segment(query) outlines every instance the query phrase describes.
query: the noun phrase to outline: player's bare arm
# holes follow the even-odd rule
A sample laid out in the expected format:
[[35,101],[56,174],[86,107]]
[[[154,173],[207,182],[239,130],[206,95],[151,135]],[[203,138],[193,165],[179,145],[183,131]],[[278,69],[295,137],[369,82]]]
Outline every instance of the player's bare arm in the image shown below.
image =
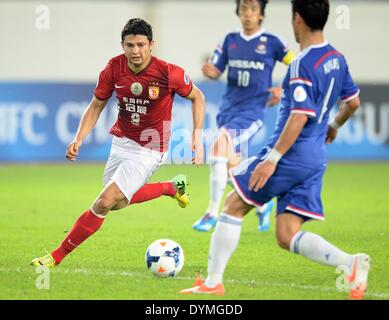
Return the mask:
[[213,80],[214,80],[218,79],[221,75],[221,72],[211,63],[208,62],[204,64],[202,68],[203,75]]
[[[281,134],[272,151],[275,152],[281,156],[285,154],[291,147],[296,141],[308,120],[307,116],[303,114],[291,114]],[[266,160],[258,164],[250,178],[249,185],[249,189],[256,192],[260,189],[263,188],[268,180],[273,174],[276,168],[276,164],[277,162],[268,157]]]
[[95,125],[102,111],[106,105],[108,100],[100,100],[94,96],[91,101],[83,115],[80,121],[78,129],[74,139],[68,146],[66,152],[66,158],[71,161],[75,161],[78,154],[79,148],[82,144],[86,136],[91,132]]
[[[267,106],[272,107],[276,105],[280,102],[282,94],[282,83],[280,83],[278,87],[273,87],[269,89],[268,90],[271,95],[271,96],[267,103]],[[289,50],[285,56],[282,61],[286,66],[289,66],[295,58],[296,57],[295,53],[291,50]]]
[[326,144],[331,144],[336,138],[338,132],[338,128],[344,124],[356,111],[359,107],[360,105],[360,101],[359,97],[357,97],[353,99],[342,105],[341,106],[332,123],[329,124],[327,134],[326,140]]
[[186,98],[192,101],[193,126],[192,143],[192,149],[195,153],[193,160],[192,158],[192,163],[197,164],[202,164],[204,160],[204,153],[202,141],[202,132],[204,119],[205,109],[205,98],[203,93],[193,84],[193,87],[190,94]]

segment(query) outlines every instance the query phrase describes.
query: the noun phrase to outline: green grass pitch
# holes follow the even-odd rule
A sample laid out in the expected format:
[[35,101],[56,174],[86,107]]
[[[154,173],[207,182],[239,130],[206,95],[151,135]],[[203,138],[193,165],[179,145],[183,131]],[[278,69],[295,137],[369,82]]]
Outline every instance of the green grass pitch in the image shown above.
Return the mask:
[[[191,229],[192,223],[203,214],[208,202],[208,167],[164,166],[153,177],[153,181],[167,180],[179,173],[189,174],[190,180],[191,205],[183,210],[169,197],[160,198],[148,203],[134,205],[121,211],[110,214],[101,229],[64,260],[62,264],[50,272],[49,289],[38,289],[35,282],[39,276],[29,264],[32,258],[45,254],[45,249],[52,250],[65,236],[64,229],[69,229],[77,217],[87,209],[101,190],[103,164],[88,165],[75,163],[62,165],[0,165],[0,197],[1,201],[0,222],[0,299],[344,299],[348,299],[348,294],[337,290],[335,285],[338,275],[334,269],[313,263],[300,256],[282,250],[277,246],[274,234],[274,213],[270,232],[264,233],[257,232],[257,219],[251,212],[245,219],[240,243],[225,272],[226,297],[182,296],[177,293],[180,289],[190,287],[196,274],[206,275],[208,249],[211,233],[200,233]],[[369,280],[369,288],[366,299],[389,299],[389,163],[344,164],[340,163],[330,163],[325,178],[323,194],[326,216],[326,222],[309,222],[303,229],[317,233],[346,251],[354,253],[365,252],[370,254],[373,262]],[[185,254],[185,264],[181,273],[175,278],[157,278],[146,269],[144,258],[145,250],[150,243],[159,238],[169,238],[175,240],[183,247]]]

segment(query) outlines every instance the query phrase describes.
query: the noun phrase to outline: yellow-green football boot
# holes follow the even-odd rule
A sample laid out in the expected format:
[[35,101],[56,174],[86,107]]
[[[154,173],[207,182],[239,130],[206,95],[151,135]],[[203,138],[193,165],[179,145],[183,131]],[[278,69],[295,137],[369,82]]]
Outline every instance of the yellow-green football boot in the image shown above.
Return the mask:
[[54,259],[50,253],[39,258],[36,258],[31,261],[30,265],[35,266],[46,266],[50,268],[55,267],[56,264]]
[[181,174],[176,176],[171,180],[175,185],[177,189],[176,193],[172,198],[176,199],[180,207],[184,208],[188,206],[190,202],[189,198],[189,194],[187,192],[187,187],[189,184],[188,179],[186,175]]

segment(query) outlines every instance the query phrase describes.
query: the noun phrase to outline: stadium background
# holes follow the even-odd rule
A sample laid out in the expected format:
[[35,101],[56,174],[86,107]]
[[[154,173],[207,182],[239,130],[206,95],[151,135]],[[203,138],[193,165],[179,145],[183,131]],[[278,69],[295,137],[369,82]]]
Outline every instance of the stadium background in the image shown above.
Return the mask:
[[[201,63],[210,56],[214,48],[227,32],[239,28],[239,20],[234,14],[234,1],[48,1],[44,2],[24,1],[0,1],[0,34],[2,41],[0,56],[0,161],[12,162],[51,161],[64,161],[64,149],[74,135],[78,121],[90,99],[99,73],[111,57],[121,53],[120,32],[129,17],[142,16],[153,25],[156,43],[154,55],[184,67],[194,82],[202,88],[207,98],[207,110],[205,126],[214,134],[216,113],[224,90],[223,80],[215,83],[204,79],[201,73]],[[388,1],[332,1],[331,17],[326,30],[326,36],[337,49],[346,55],[354,79],[361,87],[362,107],[353,120],[342,129],[336,143],[329,148],[329,158],[340,160],[389,160],[389,68],[387,55],[389,45],[386,40]],[[110,136],[105,133],[116,118],[115,97],[113,96],[92,137],[85,145],[79,160],[105,160],[109,151]],[[190,106],[182,99],[175,99],[171,159],[175,163],[183,163],[190,155],[189,144],[182,144],[185,135],[180,128],[191,128]],[[294,50],[299,52],[291,30],[289,1],[272,0],[267,8],[265,28],[286,39]],[[275,109],[269,109],[265,131],[255,137],[250,153],[255,153],[273,131],[276,113]],[[287,68],[277,65],[274,75],[275,84],[281,80]]]
[[[224,87],[224,79],[218,82],[206,81],[201,74],[201,64],[227,32],[239,28],[233,0],[153,1],[0,1],[0,253],[0,299],[183,299],[176,293],[181,289],[190,286],[196,274],[205,274],[210,235],[193,231],[190,226],[204,211],[208,197],[208,166],[164,166],[152,180],[163,181],[181,172],[191,177],[191,205],[184,212],[170,199],[163,198],[147,203],[130,207],[109,217],[100,231],[67,258],[66,263],[51,271],[50,290],[38,289],[36,280],[39,275],[28,265],[31,259],[58,245],[65,233],[101,190],[101,177],[112,138],[106,133],[115,118],[116,109],[114,96],[90,138],[83,147],[76,163],[66,162],[64,155],[66,146],[73,137],[79,119],[90,99],[99,73],[111,57],[121,53],[120,31],[130,17],[143,17],[153,25],[156,43],[155,55],[185,68],[193,81],[203,89],[207,99],[206,128],[215,129],[215,117]],[[343,127],[335,144],[329,147],[329,156],[332,161],[325,176],[323,195],[326,211],[326,223],[311,223],[308,228],[350,252],[366,251],[373,256],[373,264],[367,299],[389,299],[389,252],[389,206],[389,68],[387,55],[389,47],[387,40],[389,1],[333,1],[325,37],[346,56],[354,78],[361,88],[362,107],[350,124]],[[337,291],[334,271],[278,249],[274,235],[274,214],[271,218],[271,230],[264,235],[257,231],[257,219],[252,215],[245,220],[240,244],[226,271],[227,299],[348,299],[347,293]],[[149,243],[160,238],[170,238],[181,244],[185,252],[185,267],[179,276],[173,279],[158,279],[151,277],[144,265],[144,253]],[[297,53],[298,47],[292,34],[289,0],[271,0],[267,8],[265,28],[287,40]],[[174,114],[171,161],[175,163],[184,163],[189,144],[182,153],[183,128],[191,129],[191,109],[182,99],[176,99]],[[265,133],[256,137],[256,145],[249,151],[254,154],[272,132],[277,109],[268,109]],[[275,85],[281,80],[287,69],[279,64],[274,73]]]

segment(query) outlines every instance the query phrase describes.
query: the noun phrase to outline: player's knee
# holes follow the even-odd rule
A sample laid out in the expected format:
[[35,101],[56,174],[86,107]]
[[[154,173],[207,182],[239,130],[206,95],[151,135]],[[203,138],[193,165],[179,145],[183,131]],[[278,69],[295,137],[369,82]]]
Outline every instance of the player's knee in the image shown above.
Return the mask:
[[291,237],[286,233],[281,233],[277,232],[277,242],[278,244],[282,249],[289,250],[290,246]]
[[235,217],[240,218],[242,218],[250,211],[251,207],[244,202],[237,193],[236,191],[231,191],[228,195],[225,201],[223,209],[223,212]]
[[290,249],[290,244],[294,236],[301,230],[301,226],[303,222],[303,219],[294,215],[288,214],[282,214],[277,216],[276,233],[277,242],[281,248],[288,250]]
[[99,214],[107,214],[112,208],[116,206],[116,202],[112,198],[105,196],[100,196],[95,202],[93,206],[94,210]]
[[298,230],[291,228],[286,228],[288,227],[280,229],[281,228],[277,228],[276,232],[276,236],[278,244],[280,247],[286,250],[290,250],[290,242],[291,244],[293,238],[295,235],[299,230]]
[[111,208],[112,211],[116,211],[124,208],[128,205],[128,201],[126,200],[124,200],[119,202]]

